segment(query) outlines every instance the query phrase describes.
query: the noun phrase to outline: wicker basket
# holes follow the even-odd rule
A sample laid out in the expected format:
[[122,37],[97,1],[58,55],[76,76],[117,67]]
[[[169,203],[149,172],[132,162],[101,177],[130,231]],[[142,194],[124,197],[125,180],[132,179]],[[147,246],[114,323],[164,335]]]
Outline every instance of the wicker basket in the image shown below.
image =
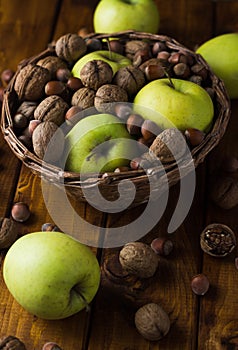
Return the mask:
[[[19,140],[13,129],[12,117],[15,111],[18,100],[14,87],[14,77],[5,92],[2,111],[1,126],[4,137],[14,154],[34,173],[41,177],[43,177],[56,185],[61,186],[63,182],[67,193],[80,201],[85,201],[84,188],[91,189],[92,195],[97,185],[105,198],[109,201],[115,201],[118,197],[118,184],[123,180],[129,179],[134,185],[136,190],[136,194],[132,204],[134,206],[148,201],[151,191],[150,183],[151,177],[155,177],[159,178],[162,173],[170,187],[175,184],[180,180],[181,176],[176,163],[165,166],[166,174],[164,174],[164,168],[158,167],[145,170],[134,170],[118,173],[111,173],[96,175],[90,173],[87,179],[82,180],[79,174],[64,171],[57,167],[46,163],[40,159],[23,145]],[[179,43],[175,40],[167,36],[131,31],[124,31],[126,32],[114,33],[113,37],[119,39],[123,42],[130,40],[147,40],[152,44],[159,41],[166,44],[169,49],[175,51],[180,51],[192,55],[197,62],[202,64],[208,69],[212,88],[215,92],[214,104],[215,110],[215,116],[213,125],[210,131],[206,136],[203,142],[191,150],[194,166],[197,167],[205,158],[210,151],[218,144],[226,129],[230,116],[230,102],[222,81],[217,77],[213,73],[201,56],[196,54]],[[19,67],[15,77],[23,65],[36,62],[41,58],[51,55],[54,50],[54,46],[52,46],[38,55],[23,62]],[[113,36],[106,34],[93,34],[88,35],[88,38],[95,38],[104,41]],[[179,168],[183,167],[183,175],[187,174],[191,168],[188,164],[182,163]],[[161,193],[161,178],[160,180],[160,186],[153,188],[153,193]],[[131,196],[130,192],[125,191],[124,196]]]

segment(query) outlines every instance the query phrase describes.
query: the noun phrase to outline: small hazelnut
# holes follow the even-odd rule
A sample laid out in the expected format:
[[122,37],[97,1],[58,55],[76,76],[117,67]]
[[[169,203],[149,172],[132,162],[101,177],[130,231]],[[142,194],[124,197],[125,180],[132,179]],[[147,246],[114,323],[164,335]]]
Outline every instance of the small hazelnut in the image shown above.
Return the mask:
[[81,79],[76,77],[70,77],[67,82],[66,85],[69,89],[73,91],[77,91],[79,89],[83,87],[83,85]]
[[41,123],[41,121],[37,119],[34,119],[29,122],[28,130],[31,136],[33,133],[33,132],[37,126]]
[[18,222],[24,222],[28,220],[30,216],[31,212],[30,214],[29,206],[26,203],[22,202],[18,202],[14,204],[13,205],[11,210],[11,214],[13,219]]
[[83,111],[82,107],[78,106],[73,106],[69,108],[65,115],[65,119],[69,124],[73,123],[74,124],[78,121],[84,117],[83,113],[80,113]]
[[184,63],[180,62],[181,63],[177,63],[173,68],[173,70],[176,76],[183,79],[187,79],[190,75],[190,69],[188,65]]
[[141,133],[144,139],[148,141],[154,140],[156,136],[158,136],[162,130],[161,129],[156,123],[148,119],[145,119],[141,126]]
[[130,274],[136,275],[141,278],[147,278],[152,277],[155,273],[157,269],[159,261],[158,255],[152,250],[150,246],[142,242],[132,242],[126,244],[121,250],[119,254],[119,260],[122,267],[124,269]]
[[116,173],[126,172],[130,171],[130,168],[125,166],[120,166],[122,167],[118,167],[113,171]]
[[53,342],[48,342],[44,344],[42,348],[42,350],[62,350],[61,346],[60,348],[59,345],[57,343]]
[[170,254],[173,249],[173,242],[169,239],[165,237],[160,237],[153,239],[151,243],[151,247],[155,253],[162,256],[166,256]]
[[195,147],[199,145],[203,141],[205,137],[205,133],[202,131],[195,128],[189,128],[185,130],[185,136],[189,144],[193,147]]
[[94,51],[102,50],[102,43],[99,39],[95,38],[87,38],[86,41],[87,51],[91,52]]
[[58,68],[56,71],[56,79],[65,83],[67,83],[68,79],[72,77],[72,75],[69,69],[67,68]]
[[45,86],[45,94],[48,96],[53,95],[57,95],[62,96],[66,89],[66,88],[65,84],[61,81],[55,80],[56,81],[50,80],[52,81],[47,82]]
[[131,169],[136,170],[138,170],[140,167],[141,158],[139,157],[137,157],[135,158],[130,161],[130,165]]
[[108,40],[109,51],[115,52],[119,54],[123,55],[124,51],[124,48],[122,44],[119,40],[110,40],[109,42]]
[[141,115],[137,114],[133,113],[135,114],[130,114],[130,115],[127,119],[127,120],[126,124],[128,132],[132,135],[139,136],[141,135],[141,126],[144,121],[144,119]]
[[164,337],[169,331],[170,327],[170,320],[168,315],[161,306],[155,303],[149,303],[144,305],[137,310],[135,314],[135,325],[139,333],[146,339],[152,341],[157,341]]
[[205,80],[206,80],[208,73],[208,72],[205,66],[199,63],[194,64],[191,68],[192,73],[193,73],[197,75],[200,75],[204,81]]
[[197,295],[204,295],[206,294],[208,290],[210,285],[208,277],[204,274],[202,273],[193,277],[191,281],[191,287],[193,292]]
[[13,119],[13,123],[14,127],[21,129],[24,129],[28,124],[28,120],[25,115],[21,114],[22,113],[18,113],[14,115]]
[[169,57],[170,57],[170,53],[167,51],[162,51],[157,54],[157,58],[162,61],[168,61]]
[[165,71],[162,65],[156,64],[150,64],[145,67],[145,75],[147,80],[150,81],[158,79],[164,77],[165,73]]
[[153,45],[152,49],[152,53],[154,56],[158,55],[158,53],[162,51],[166,51],[166,44],[162,42],[158,42],[160,41],[156,42]]

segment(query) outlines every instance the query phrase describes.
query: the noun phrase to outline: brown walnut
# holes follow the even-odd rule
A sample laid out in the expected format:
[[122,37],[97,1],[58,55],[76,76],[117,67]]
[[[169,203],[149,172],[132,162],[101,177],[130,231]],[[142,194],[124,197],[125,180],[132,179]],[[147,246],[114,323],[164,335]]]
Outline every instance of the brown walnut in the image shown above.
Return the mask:
[[175,128],[168,128],[161,132],[155,139],[149,149],[150,152],[154,153],[155,156],[159,158],[162,163],[168,163],[181,158],[181,157],[185,155],[187,149],[187,145],[185,139],[179,130]]
[[42,100],[37,107],[34,112],[34,117],[36,120],[45,121],[49,121],[53,122],[57,125],[60,126],[64,121],[64,117],[66,112],[69,107],[67,103],[59,96],[55,95],[51,95]]
[[87,47],[85,42],[83,38],[76,34],[69,33],[62,36],[56,41],[55,50],[58,57],[66,61],[70,64],[74,63],[77,60],[85,54],[87,50]]
[[20,69],[20,70],[16,77],[16,79],[14,84],[14,88],[20,100],[36,101],[40,99],[44,96],[44,87],[46,83],[50,80],[51,76],[49,70],[43,67],[33,64],[29,64]]
[[140,50],[149,50],[149,46],[150,47],[148,43],[144,41],[138,40],[130,40],[126,42],[125,47],[125,54],[129,59],[133,59],[134,55]]
[[141,278],[147,278],[152,277],[155,273],[158,267],[159,259],[158,255],[154,252],[150,246],[142,242],[132,242],[126,244],[121,250],[119,254],[119,260],[122,267],[125,270],[129,273],[137,276]]
[[94,102],[95,94],[96,94],[94,90],[86,87],[85,87],[78,89],[73,95],[71,101],[72,106],[78,106],[82,108],[82,110],[89,108],[94,106]]
[[113,71],[111,67],[107,62],[100,60],[94,60],[87,62],[83,67],[80,72],[80,77],[83,84],[84,85],[94,90],[96,90],[102,85],[111,83],[113,75]]
[[63,60],[58,57],[54,56],[48,56],[44,58],[43,58],[38,61],[37,60],[37,65],[41,66],[49,70],[51,77],[50,79],[52,80],[56,79],[56,74],[57,70],[63,68],[63,69],[67,69],[67,64]]
[[115,103],[120,102],[127,102],[128,100],[128,95],[126,91],[122,88],[119,86],[112,84],[106,84],[102,86],[97,90],[96,95],[94,101],[95,108],[100,112],[111,112],[114,108]]
[[18,108],[16,112],[16,114],[21,114],[23,115],[29,120],[33,119],[34,115],[34,112],[37,106],[37,103],[33,101],[23,101]]
[[139,68],[132,66],[126,66],[128,67],[123,67],[118,70],[115,75],[112,83],[117,85],[124,89],[127,93],[129,97],[132,97],[144,86],[145,82],[145,78],[144,74]]
[[145,339],[152,341],[157,341],[164,337],[169,331],[170,327],[170,320],[168,315],[161,306],[155,303],[148,303],[138,309],[135,314],[135,324],[138,331]]
[[18,231],[19,229],[18,225],[15,221],[10,218],[0,218],[0,249],[5,249],[10,247],[16,240],[18,235]]
[[10,335],[11,336],[7,336],[0,339],[0,349],[5,350],[26,350],[26,348],[23,342],[18,338]]
[[[64,134],[62,130],[54,123],[50,121],[44,121],[37,126],[34,130],[32,136],[33,149],[35,153],[40,159],[44,159],[44,161],[48,162],[53,163],[57,162],[61,157],[63,153],[64,149]],[[48,146],[49,142],[50,144],[49,148]],[[47,149],[47,154],[46,152]]]

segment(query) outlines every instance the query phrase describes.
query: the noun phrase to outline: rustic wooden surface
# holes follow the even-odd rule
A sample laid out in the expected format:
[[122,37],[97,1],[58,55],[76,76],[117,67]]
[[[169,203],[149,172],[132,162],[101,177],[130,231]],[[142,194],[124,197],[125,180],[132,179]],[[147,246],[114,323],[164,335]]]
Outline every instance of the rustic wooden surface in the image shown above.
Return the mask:
[[[160,349],[203,350],[238,349],[238,320],[237,316],[238,302],[237,292],[238,274],[234,264],[236,251],[226,258],[218,260],[202,253],[199,244],[199,234],[206,225],[213,222],[225,223],[238,233],[238,207],[230,210],[222,210],[210,202],[208,195],[208,181],[224,156],[231,154],[238,157],[238,123],[238,101],[232,101],[232,117],[224,138],[217,148],[211,152],[204,163],[198,167],[196,174],[197,178],[196,191],[191,209],[184,222],[171,237],[174,242],[174,250],[170,256],[164,259],[152,283],[137,291],[137,305],[152,301],[159,302],[168,313],[171,320],[171,328],[169,334],[159,342],[151,343],[145,340],[137,333],[133,321],[134,312],[137,306],[131,304],[130,296],[121,294],[120,285],[114,288],[102,278],[102,284],[89,312],[83,311],[67,319],[58,321],[47,321],[39,319],[27,313],[13,300],[0,274],[0,337],[9,334],[17,336],[26,344],[27,350],[40,350],[46,341],[55,341],[65,350],[81,349],[98,350],[152,350]],[[93,0],[31,0],[33,1],[1,0],[0,5],[0,71],[6,68],[15,69],[20,61],[43,50],[49,42],[68,32],[76,32],[83,26],[93,30],[92,22],[93,10],[99,1]],[[156,0],[161,16],[160,34],[170,35],[191,49],[214,35],[238,30],[238,1],[184,0]],[[19,235],[39,230],[44,222],[51,221],[42,196],[40,180],[21,164],[11,152],[1,134],[0,142],[0,216],[9,216],[12,203],[21,199],[29,204],[32,213],[31,217],[25,224],[21,224]],[[78,210],[82,216],[91,222],[103,223],[110,227],[114,225],[124,225],[137,216],[141,208],[136,208],[121,214],[104,216],[87,205],[78,203]],[[165,233],[173,210],[173,204],[180,188],[176,185],[172,190],[166,211],[159,223],[145,238],[149,243],[151,238]],[[212,286],[204,297],[197,297],[191,292],[190,283],[192,276],[202,271],[208,275]],[[101,259],[102,266],[115,255],[114,250],[108,249],[97,251],[93,248]]]

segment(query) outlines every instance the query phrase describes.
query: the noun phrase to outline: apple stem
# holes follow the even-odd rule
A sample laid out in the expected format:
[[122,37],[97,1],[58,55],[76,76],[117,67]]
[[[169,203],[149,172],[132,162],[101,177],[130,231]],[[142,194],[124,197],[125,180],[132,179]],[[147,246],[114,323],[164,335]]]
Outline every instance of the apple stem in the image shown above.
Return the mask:
[[80,297],[83,301],[85,305],[86,311],[89,312],[90,310],[90,306],[83,294],[81,293],[80,288],[77,284],[76,286],[75,286],[72,288]]
[[174,89],[175,89],[175,87],[171,77],[168,72],[166,68],[167,67],[163,67],[164,72],[169,81],[170,86]]
[[109,53],[109,57],[111,61],[112,59],[112,51],[109,43],[109,39],[108,38],[106,39]]

